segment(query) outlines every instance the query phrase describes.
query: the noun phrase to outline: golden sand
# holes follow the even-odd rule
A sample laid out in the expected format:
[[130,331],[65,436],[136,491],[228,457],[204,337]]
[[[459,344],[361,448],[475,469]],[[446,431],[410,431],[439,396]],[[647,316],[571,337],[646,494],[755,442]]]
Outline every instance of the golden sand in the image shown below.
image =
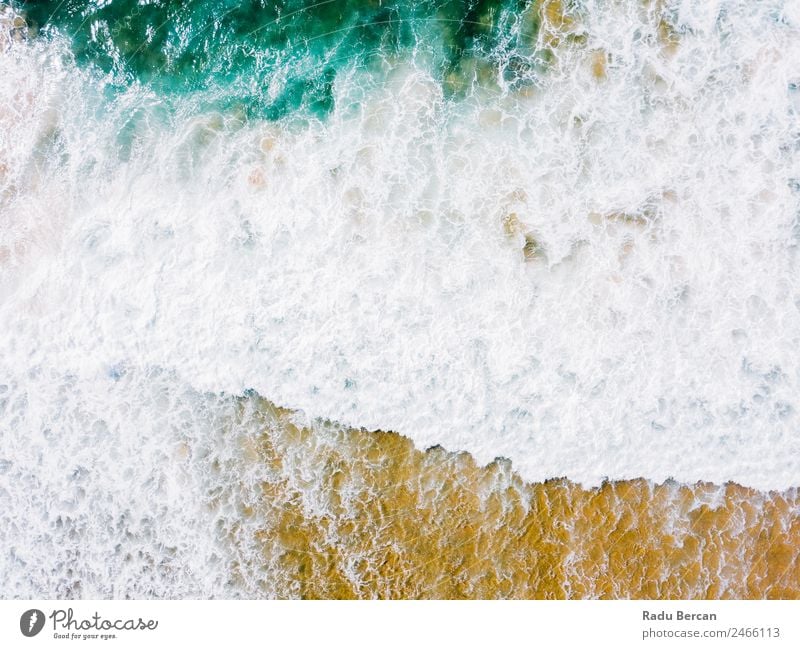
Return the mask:
[[244,498],[241,516],[255,525],[245,535],[233,534],[238,544],[257,548],[259,566],[240,566],[240,579],[259,573],[265,595],[310,598],[797,598],[800,594],[800,501],[797,490],[765,493],[732,484],[654,484],[644,479],[610,482],[588,490],[563,478],[529,485],[502,459],[480,468],[468,453],[450,453],[438,447],[421,451],[399,434],[346,429],[332,424],[297,426],[292,413],[262,401],[242,400],[242,408],[259,418],[260,435],[242,438],[242,453],[268,470],[257,497]]

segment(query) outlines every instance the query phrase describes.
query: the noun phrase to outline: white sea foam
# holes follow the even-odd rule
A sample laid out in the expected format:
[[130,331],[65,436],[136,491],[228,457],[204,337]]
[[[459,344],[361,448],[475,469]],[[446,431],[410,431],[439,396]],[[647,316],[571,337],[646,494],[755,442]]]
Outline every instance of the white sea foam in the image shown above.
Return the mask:
[[[213,543],[197,549],[209,526],[237,517],[210,512],[198,498],[232,481],[208,468],[227,451],[220,421],[231,414],[231,399],[206,396],[254,389],[281,405],[353,426],[397,430],[418,443],[472,452],[482,463],[503,455],[530,481],[563,475],[591,485],[606,477],[734,481],[761,488],[796,486],[800,472],[800,289],[797,261],[800,164],[797,153],[800,65],[800,14],[795,5],[741,2],[675,3],[670,13],[678,45],[666,46],[656,24],[635,2],[629,11],[590,1],[582,14],[587,43],[561,52],[539,85],[499,94],[479,89],[462,102],[447,102],[439,85],[419,66],[399,63],[384,84],[364,94],[363,72],[338,79],[337,109],[328,121],[300,128],[242,121],[231,115],[193,115],[188,106],[165,119],[157,97],[136,86],[109,106],[101,98],[101,81],[74,69],[55,42],[18,45],[0,58],[0,157],[7,170],[2,187],[0,257],[0,489],[5,592],[68,594],[70,585],[46,570],[23,582],[43,548],[57,549],[63,565],[126,552],[133,556],[131,574],[82,572],[81,594],[168,593],[158,575],[172,560],[135,554],[136,545],[173,548],[175,566],[221,564],[186,577],[181,593],[226,593],[224,560]],[[593,52],[609,54],[605,81],[592,77]],[[80,525],[95,543],[68,542]],[[523,233],[540,246],[526,261]],[[121,528],[134,538],[116,549]]]

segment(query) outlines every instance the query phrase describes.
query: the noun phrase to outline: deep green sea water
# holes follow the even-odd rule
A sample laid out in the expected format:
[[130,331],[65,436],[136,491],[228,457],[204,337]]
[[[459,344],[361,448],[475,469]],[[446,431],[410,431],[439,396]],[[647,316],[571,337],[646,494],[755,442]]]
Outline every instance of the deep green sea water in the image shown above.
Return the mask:
[[536,0],[322,0],[313,3],[306,0],[189,0],[108,0],[28,2],[23,7],[29,22],[47,35],[67,37],[78,62],[108,74],[115,84],[148,83],[161,94],[196,92],[216,108],[236,108],[249,116],[276,119],[294,112],[322,117],[333,109],[335,82],[356,68],[374,71],[379,81],[383,67],[398,59],[412,59],[440,78],[448,95],[462,94],[475,82],[483,82],[497,75],[512,82],[532,73],[537,64],[535,43],[540,19]]

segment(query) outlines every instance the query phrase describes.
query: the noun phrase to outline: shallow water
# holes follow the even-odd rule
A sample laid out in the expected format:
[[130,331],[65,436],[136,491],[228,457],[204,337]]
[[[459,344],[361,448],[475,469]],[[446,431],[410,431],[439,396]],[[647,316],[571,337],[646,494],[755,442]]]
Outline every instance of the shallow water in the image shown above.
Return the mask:
[[796,489],[765,493],[734,485],[655,483],[644,479],[609,482],[587,490],[562,477],[537,484],[525,483],[504,459],[480,468],[467,453],[452,453],[438,447],[421,452],[408,439],[393,433],[347,430],[329,424],[297,425],[291,413],[259,400],[241,406],[256,409],[265,431],[248,450],[269,469],[260,490],[246,507],[259,531],[239,543],[260,551],[269,579],[258,586],[271,596],[323,598],[798,598],[800,594],[800,500]]

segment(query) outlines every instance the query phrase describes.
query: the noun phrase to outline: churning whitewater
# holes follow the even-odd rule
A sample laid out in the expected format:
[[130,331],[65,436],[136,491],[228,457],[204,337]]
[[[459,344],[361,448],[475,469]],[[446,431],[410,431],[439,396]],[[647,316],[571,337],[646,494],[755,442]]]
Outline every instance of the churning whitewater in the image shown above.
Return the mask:
[[[544,64],[500,57],[444,77],[423,47],[394,52],[367,66],[355,60],[328,79],[331,99],[323,111],[252,113],[237,103],[211,101],[214,90],[166,90],[145,79],[127,79],[76,59],[68,30],[21,34],[17,13],[5,11],[0,42],[0,548],[0,593],[6,596],[226,596],[250,592],[230,577],[227,543],[238,529],[240,491],[257,490],[261,471],[237,440],[258,429],[237,407],[237,397],[255,391],[310,423],[323,419],[356,428],[398,431],[420,448],[436,445],[471,453],[481,465],[504,456],[526,481],[563,476],[588,486],[619,479],[735,481],[761,490],[796,486],[800,472],[800,275],[798,267],[800,236],[800,7],[796,3],[731,1],[646,3],[576,2],[571,16],[529,35],[531,51],[549,51]],[[288,82],[275,72],[260,92],[276,98]]]

